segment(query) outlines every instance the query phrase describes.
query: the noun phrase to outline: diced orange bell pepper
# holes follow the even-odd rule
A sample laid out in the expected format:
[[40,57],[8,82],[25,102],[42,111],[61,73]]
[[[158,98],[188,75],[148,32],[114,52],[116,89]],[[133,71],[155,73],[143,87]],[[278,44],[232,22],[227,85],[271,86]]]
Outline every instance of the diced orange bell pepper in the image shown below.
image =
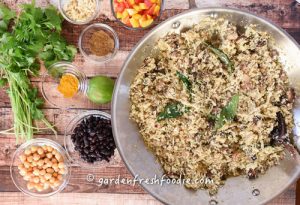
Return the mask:
[[153,4],[158,2],[157,1],[157,0],[150,0],[152,4],[153,2]]

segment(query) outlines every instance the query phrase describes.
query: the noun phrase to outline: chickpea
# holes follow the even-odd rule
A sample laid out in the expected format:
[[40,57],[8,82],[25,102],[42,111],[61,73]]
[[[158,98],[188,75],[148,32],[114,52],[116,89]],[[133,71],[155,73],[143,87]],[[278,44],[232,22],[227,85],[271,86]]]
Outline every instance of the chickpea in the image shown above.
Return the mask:
[[39,171],[39,175],[42,176],[44,176],[46,173],[47,172],[43,169]]
[[40,157],[39,155],[35,153],[33,156],[33,160],[36,161],[37,161],[41,158]]
[[48,153],[46,154],[47,158],[51,159],[53,157],[52,153]]
[[41,167],[42,166],[44,165],[44,161],[45,160],[41,159],[37,162],[37,165]]
[[52,185],[55,181],[55,178],[53,177],[52,176],[49,180],[49,181]]
[[34,183],[39,183],[40,182],[40,178],[38,177],[34,177],[33,180]]
[[53,149],[52,154],[55,155],[59,152],[55,149]]
[[30,176],[26,175],[22,178],[26,181],[28,181],[32,178]]
[[37,166],[37,162],[35,161],[34,161],[30,164],[34,167],[36,167]]
[[63,180],[63,176],[60,174],[58,174],[57,177],[58,180],[61,181]]
[[52,175],[53,177],[57,177],[58,175],[57,171],[56,173],[55,171]]
[[30,166],[27,170],[28,172],[32,172],[33,170],[32,166],[31,168]]
[[42,170],[43,168],[44,170],[48,168],[47,164],[45,164],[42,166]]
[[49,158],[45,158],[44,161],[45,165],[46,164],[51,161],[50,160]]
[[54,187],[56,187],[60,186],[61,183],[59,182],[61,181],[55,180],[53,184]]
[[50,160],[47,164],[48,167],[52,167],[52,162]]
[[58,154],[55,154],[55,158],[60,162],[62,161],[62,157],[60,153],[56,153]]
[[26,176],[27,175],[27,171],[25,170],[20,170],[19,172],[21,176]]
[[61,169],[60,169],[58,173],[63,175],[64,174],[66,173],[65,169],[63,168]]
[[45,183],[46,181],[45,177],[44,176],[40,176],[40,181],[41,183]]
[[44,154],[44,151],[40,146],[37,151],[38,154],[40,155]]
[[65,164],[62,162],[61,161],[58,165],[59,168],[61,169],[65,167]]
[[52,152],[53,150],[54,149],[50,146],[47,146],[47,150],[48,152]]
[[27,189],[31,190],[32,189],[35,187],[34,184],[35,183],[29,182],[27,184]]
[[35,187],[38,192],[40,192],[44,190],[43,187],[44,186],[40,183],[41,184],[36,184],[36,186]]
[[28,162],[32,162],[33,160],[33,155],[32,157],[31,155],[27,157],[27,160]]
[[31,148],[31,152],[34,153],[36,152],[38,148],[36,146],[32,146]]
[[52,166],[52,168],[56,170],[57,168],[58,170],[58,164],[57,163],[53,163]]
[[19,170],[21,170],[25,168],[23,164],[19,164],[18,167]]
[[52,163],[58,163],[57,159],[53,158],[52,157],[52,161],[51,159]]
[[45,190],[49,188],[50,187],[50,183],[46,181],[45,183],[44,181],[44,188]]
[[33,171],[33,173],[35,176],[39,176],[40,175],[40,171],[37,169]]
[[54,170],[51,168],[47,168],[46,171],[48,173],[52,173],[50,174],[54,173]]
[[47,172],[44,176],[46,180],[49,180],[52,176],[52,174],[48,173]]
[[45,151],[47,151],[47,145],[43,145],[41,148]]
[[31,150],[30,149],[26,149],[24,152],[25,155],[28,156],[31,154]]
[[23,162],[21,163],[25,162],[27,157],[23,154],[21,156],[20,154],[20,158],[19,156],[21,162]]

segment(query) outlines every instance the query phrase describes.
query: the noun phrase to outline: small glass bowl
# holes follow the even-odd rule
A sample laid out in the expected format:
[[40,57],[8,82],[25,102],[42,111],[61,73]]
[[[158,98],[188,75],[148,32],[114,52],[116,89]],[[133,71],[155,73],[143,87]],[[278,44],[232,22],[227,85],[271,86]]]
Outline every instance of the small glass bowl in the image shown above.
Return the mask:
[[[84,73],[80,71],[77,67],[72,64],[68,62],[58,62],[49,67],[48,72],[44,73],[42,79],[42,94],[46,101],[50,104],[57,108],[63,109],[64,110],[68,109],[75,108],[79,101],[83,101],[87,99],[85,95],[87,88],[87,79]],[[60,82],[61,77],[65,74],[69,74],[74,76],[78,79],[79,83],[78,91],[74,96],[70,98],[66,98],[59,92],[57,88]]]
[[[48,197],[60,192],[66,187],[69,181],[71,174],[71,170],[68,158],[67,157],[66,152],[61,145],[54,141],[48,139],[40,138],[36,138],[38,139],[33,139],[23,144],[15,151],[10,168],[10,172],[12,180],[16,187],[22,192],[27,195],[35,197]],[[64,160],[66,172],[67,173],[63,175],[63,181],[59,187],[55,189],[50,188],[41,192],[36,191],[35,189],[31,190],[27,189],[27,183],[20,174],[19,171],[18,166],[21,162],[19,158],[24,152],[26,149],[32,146],[42,146],[44,145],[50,146],[52,147],[58,151],[62,156]]]
[[130,26],[129,26],[124,23],[119,19],[118,20],[117,15],[114,8],[114,4],[116,0],[111,0],[111,9],[114,16],[117,22],[119,23],[124,27],[130,30],[145,30],[152,27],[160,18],[164,9],[164,5],[165,1],[163,0],[161,0],[161,4],[159,14],[153,21],[150,25],[146,27],[142,27],[134,28]]
[[86,24],[87,24],[96,18],[97,18],[100,12],[100,2],[99,0],[95,0],[96,5],[95,10],[93,14],[90,18],[88,18],[84,21],[77,21],[73,19],[70,18],[66,13],[65,9],[64,9],[67,4],[69,4],[70,0],[59,0],[59,6],[58,4],[59,10],[61,14],[64,18],[64,19],[73,24],[81,25]]
[[[67,152],[67,154],[73,165],[77,165],[81,167],[89,168],[93,168],[107,165],[115,162],[117,160],[110,160],[110,162],[106,162],[105,160],[99,161],[93,163],[89,163],[85,161],[80,157],[79,152],[75,150],[75,147],[72,141],[71,136],[74,132],[75,128],[85,119],[92,116],[97,117],[103,118],[104,119],[111,120],[111,115],[107,113],[95,110],[91,110],[93,111],[88,111],[81,114],[72,119],[67,126],[65,130],[64,142],[64,146]],[[116,151],[115,149],[115,153],[112,157],[113,159],[116,155]]]
[[[94,61],[95,62],[104,62],[109,60],[113,58],[116,54],[119,49],[119,39],[117,33],[110,26],[103,24],[99,23],[95,23],[95,24],[90,25],[83,30],[80,35],[78,45],[80,51],[82,55],[86,58]],[[89,41],[94,32],[98,32],[96,31],[103,31],[109,35],[114,41],[114,49],[110,54],[103,56],[97,56],[93,54],[92,53],[89,48]]]

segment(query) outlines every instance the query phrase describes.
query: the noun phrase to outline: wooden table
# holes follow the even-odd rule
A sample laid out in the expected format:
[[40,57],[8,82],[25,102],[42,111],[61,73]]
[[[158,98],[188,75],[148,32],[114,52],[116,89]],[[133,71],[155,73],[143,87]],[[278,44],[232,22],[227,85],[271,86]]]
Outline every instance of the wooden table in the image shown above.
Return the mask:
[[[110,178],[115,178],[119,176],[122,178],[130,178],[132,177],[122,162],[118,162],[114,165],[94,170],[74,167],[72,171],[72,176],[69,184],[63,192],[47,199],[37,199],[28,197],[19,192],[12,182],[10,177],[9,166],[11,162],[12,155],[16,149],[14,136],[8,136],[0,135],[0,204],[38,204],[42,205],[49,204],[98,204],[105,205],[112,204],[121,205],[125,204],[150,205],[162,204],[146,193],[139,185],[132,186],[130,185],[107,185],[99,186],[94,182],[88,182],[87,179],[88,174],[93,174],[97,177]],[[211,6],[221,6],[238,8],[252,12],[267,18],[282,27],[296,39],[300,44],[300,4],[293,0],[198,0],[196,3],[198,7]],[[118,33],[120,40],[120,50],[114,59],[110,62],[99,65],[94,65],[86,61],[78,54],[74,63],[82,68],[88,77],[99,74],[105,75],[117,78],[118,74],[125,59],[133,47],[149,30],[143,31],[131,31],[124,28],[115,21],[110,10],[110,4],[109,0],[103,0],[101,4],[101,15],[93,22],[99,22],[107,24],[113,27]],[[90,109],[99,109],[109,113],[111,108],[109,104],[97,106],[87,101],[78,102],[77,108],[67,112],[63,112],[46,103],[43,110],[50,122],[55,124],[59,135],[57,139],[49,132],[45,131],[36,137],[50,138],[62,143],[64,129],[67,123],[76,115]],[[12,127],[12,113],[8,96],[6,95],[5,91],[0,90],[0,130],[4,130]],[[162,16],[161,21],[189,9],[189,0],[167,0],[165,3],[165,10]],[[80,26],[74,25],[64,22],[63,34],[70,44],[77,45],[78,38],[80,33],[86,26]],[[295,204],[295,186],[294,185],[270,203],[270,205]],[[30,0],[1,0],[12,8],[16,9],[19,4],[32,1]],[[35,78],[31,81],[36,86],[41,87],[41,78]],[[37,0],[38,6],[45,6],[49,3],[45,0]]]

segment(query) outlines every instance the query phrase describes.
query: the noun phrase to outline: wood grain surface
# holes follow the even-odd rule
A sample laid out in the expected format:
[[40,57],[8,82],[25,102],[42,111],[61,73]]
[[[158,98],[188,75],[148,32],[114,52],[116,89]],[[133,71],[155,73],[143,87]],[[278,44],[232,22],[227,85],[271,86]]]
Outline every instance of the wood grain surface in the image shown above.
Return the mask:
[[[96,169],[81,168],[77,166],[72,167],[72,176],[69,184],[63,192],[47,199],[42,200],[28,197],[20,193],[11,181],[9,168],[13,154],[17,147],[15,144],[15,137],[12,135],[0,135],[0,204],[10,205],[29,204],[38,204],[42,205],[55,204],[80,204],[127,205],[155,205],[160,203],[150,196],[138,185],[100,185],[94,181],[90,182],[87,180],[87,176],[92,173],[97,178],[115,178],[119,176],[122,178],[133,178],[121,161]],[[206,7],[219,6],[237,8],[254,13],[270,20],[283,28],[300,43],[300,4],[293,0],[195,0],[197,7]],[[116,56],[112,61],[101,64],[94,64],[85,60],[79,53],[77,55],[74,63],[82,69],[88,77],[99,74],[117,78],[123,63],[129,53],[135,45],[149,30],[135,32],[126,29],[116,22],[111,12],[109,0],[103,0],[101,3],[101,12],[98,18],[92,22],[99,22],[107,24],[113,27],[119,35],[120,41],[120,50]],[[50,104],[46,102],[43,110],[50,122],[54,124],[58,132],[57,139],[51,132],[44,130],[36,136],[55,140],[62,144],[64,136],[64,130],[70,120],[79,114],[87,110],[94,109],[102,110],[109,113],[110,111],[110,104],[98,106],[84,99],[76,104],[76,109],[68,111],[61,111]],[[8,96],[4,90],[0,90],[0,130],[11,128],[12,124],[12,113]],[[189,9],[189,0],[167,0],[165,3],[165,9],[161,18],[160,22]],[[63,34],[69,43],[77,46],[79,34],[87,25],[79,26],[64,22],[63,27]],[[290,205],[295,204],[295,184],[271,202],[270,205]],[[6,4],[11,8],[19,10],[18,6],[22,3],[30,2],[30,0],[0,0]],[[38,5],[43,7],[50,3],[57,4],[57,0],[36,0]],[[37,77],[32,79],[32,84],[40,88],[42,85],[42,77]],[[45,68],[41,68],[41,73],[45,72]]]

